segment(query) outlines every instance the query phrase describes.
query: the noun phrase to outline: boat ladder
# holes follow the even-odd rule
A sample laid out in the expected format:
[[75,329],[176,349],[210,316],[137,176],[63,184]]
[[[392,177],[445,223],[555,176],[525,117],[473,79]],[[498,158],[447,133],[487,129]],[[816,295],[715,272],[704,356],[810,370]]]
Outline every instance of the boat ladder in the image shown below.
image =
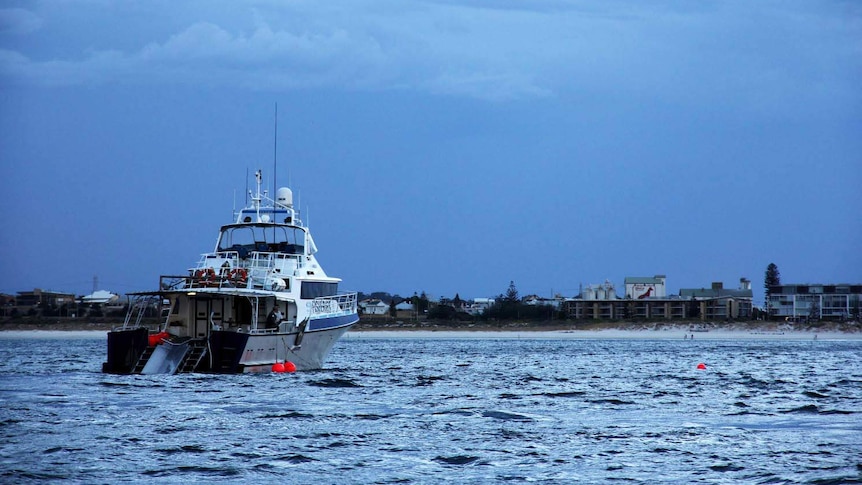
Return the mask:
[[207,354],[207,344],[205,340],[194,340],[189,342],[189,349],[178,368],[177,373],[185,373],[194,372]]
[[134,374],[140,374],[152,355],[156,347],[146,347],[142,353],[139,357],[131,373]]

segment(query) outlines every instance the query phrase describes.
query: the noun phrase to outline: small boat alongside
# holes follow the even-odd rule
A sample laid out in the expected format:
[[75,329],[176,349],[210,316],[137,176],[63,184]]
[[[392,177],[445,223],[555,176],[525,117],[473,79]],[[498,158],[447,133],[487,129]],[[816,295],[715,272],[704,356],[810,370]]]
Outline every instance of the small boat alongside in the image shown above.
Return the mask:
[[[221,227],[214,251],[203,254],[196,266],[183,275],[161,276],[158,290],[131,294],[132,300],[123,325],[108,332],[106,361],[102,372],[120,374],[170,374],[192,372],[235,373],[319,369],[335,343],[358,319],[356,293],[338,293],[339,278],[328,276],[317,259],[317,250],[310,232],[300,219],[289,188],[277,189],[274,200],[261,191],[262,173],[257,171],[257,193],[250,193],[250,205],[235,215],[235,222]],[[146,315],[156,312],[159,317],[157,324],[148,325]]]

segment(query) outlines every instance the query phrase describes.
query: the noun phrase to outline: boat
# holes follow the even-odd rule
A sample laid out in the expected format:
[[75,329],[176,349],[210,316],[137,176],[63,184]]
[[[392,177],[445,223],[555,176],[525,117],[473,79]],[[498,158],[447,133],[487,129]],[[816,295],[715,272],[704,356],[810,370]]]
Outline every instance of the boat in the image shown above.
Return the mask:
[[194,372],[222,373],[277,372],[320,368],[337,340],[358,320],[356,293],[338,293],[340,279],[327,275],[317,258],[317,248],[308,227],[301,221],[290,188],[279,188],[272,199],[265,190],[261,193],[262,171],[255,172],[257,190],[249,192],[250,204],[235,214],[234,222],[221,226],[215,248],[206,254],[185,274],[160,276],[158,290],[133,293],[123,324],[112,329],[107,336],[107,359],[102,372],[117,374],[172,374]]

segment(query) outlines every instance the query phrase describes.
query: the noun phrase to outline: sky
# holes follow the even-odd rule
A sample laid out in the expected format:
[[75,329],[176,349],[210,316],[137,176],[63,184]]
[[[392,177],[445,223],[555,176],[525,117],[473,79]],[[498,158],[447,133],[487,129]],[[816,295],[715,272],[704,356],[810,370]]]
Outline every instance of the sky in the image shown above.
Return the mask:
[[6,0],[0,7],[0,220],[0,292],[13,294],[35,288],[84,294],[100,288],[119,293],[155,289],[159,275],[183,273],[214,247],[219,228],[245,200],[246,174],[261,168],[270,187],[275,157],[277,185],[290,185],[317,242],[319,260],[328,274],[342,278],[344,290],[468,298],[502,295],[513,280],[520,294],[576,296],[581,286],[609,281],[621,288],[625,277],[667,275],[668,295],[720,281],[734,289],[742,276],[752,280],[756,303],[762,302],[765,267],[775,262],[785,283],[862,283],[862,4],[854,1],[793,1],[459,0],[206,1]]

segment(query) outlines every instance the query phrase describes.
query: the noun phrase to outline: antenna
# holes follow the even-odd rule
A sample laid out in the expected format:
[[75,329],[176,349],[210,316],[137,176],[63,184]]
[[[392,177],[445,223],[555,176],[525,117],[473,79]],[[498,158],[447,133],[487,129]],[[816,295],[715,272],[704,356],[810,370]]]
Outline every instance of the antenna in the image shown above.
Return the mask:
[[278,124],[277,101],[275,104],[274,134],[274,143],[273,166],[273,188],[272,195],[274,199],[276,197],[277,171],[277,140]]

